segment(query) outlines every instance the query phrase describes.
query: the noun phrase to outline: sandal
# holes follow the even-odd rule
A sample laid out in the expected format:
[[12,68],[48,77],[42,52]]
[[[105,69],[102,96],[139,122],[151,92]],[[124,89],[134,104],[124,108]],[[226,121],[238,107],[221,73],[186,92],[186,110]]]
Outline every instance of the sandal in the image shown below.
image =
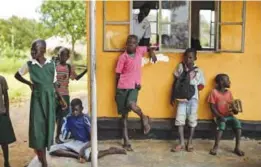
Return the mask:
[[185,147],[181,145],[177,145],[176,147],[171,149],[171,152],[177,152],[184,151]]
[[130,152],[134,151],[131,146],[131,144],[124,144],[123,147],[123,149],[127,150],[125,151],[130,151]]
[[187,145],[186,149],[188,153],[189,152],[193,152],[194,151],[194,147],[191,145]]
[[211,149],[209,153],[211,155],[216,156],[217,154],[217,150]]
[[144,129],[144,134],[146,135],[150,132],[151,128],[150,123],[151,122],[149,116],[145,116],[145,117],[147,120],[148,121],[142,120],[144,121],[143,125],[144,123],[143,131]]
[[236,149],[235,148],[234,153],[239,156],[244,156],[246,154],[244,152],[238,149]]

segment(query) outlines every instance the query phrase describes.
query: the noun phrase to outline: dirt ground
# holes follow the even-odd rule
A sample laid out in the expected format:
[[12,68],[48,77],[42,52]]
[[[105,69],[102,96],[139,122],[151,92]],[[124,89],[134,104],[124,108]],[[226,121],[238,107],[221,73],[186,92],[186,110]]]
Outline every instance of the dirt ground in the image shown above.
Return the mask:
[[[113,167],[117,166],[126,167],[200,167],[243,167],[261,167],[261,145],[259,141],[251,140],[246,140],[242,141],[242,148],[246,153],[246,157],[238,157],[232,153],[234,141],[222,141],[221,148],[217,157],[212,156],[208,154],[210,148],[212,147],[213,141],[207,140],[194,140],[195,150],[193,153],[182,152],[178,153],[170,153],[170,147],[176,142],[174,141],[141,140],[142,141],[131,141],[135,152],[129,152],[128,155],[113,155],[105,157],[99,160],[99,167]],[[10,160],[12,167],[23,167],[28,165],[33,158],[31,167],[38,167],[37,163],[37,159],[34,159],[34,152],[28,148],[28,131],[29,109],[29,102],[17,105],[11,105],[11,117],[16,134],[17,140],[14,144],[10,145]],[[78,167],[89,166],[92,164],[79,164],[77,160],[66,158],[56,158],[47,156],[51,167],[66,167],[73,166]],[[99,144],[99,149],[105,149],[113,146],[120,147],[120,141],[101,141]],[[81,97],[86,105],[86,94],[77,94],[73,97]],[[3,164],[2,151],[0,151],[0,167]]]

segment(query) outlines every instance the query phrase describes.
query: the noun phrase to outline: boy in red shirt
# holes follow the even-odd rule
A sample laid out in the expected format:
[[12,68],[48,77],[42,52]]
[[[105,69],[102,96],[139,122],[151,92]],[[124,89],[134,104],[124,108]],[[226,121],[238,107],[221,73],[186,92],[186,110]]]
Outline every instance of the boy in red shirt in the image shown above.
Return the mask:
[[212,112],[216,119],[217,126],[217,132],[214,146],[210,152],[211,155],[216,155],[223,132],[225,130],[226,126],[228,123],[232,123],[232,127],[236,135],[236,143],[234,151],[234,153],[238,155],[239,156],[244,156],[244,152],[240,150],[241,127],[241,125],[240,121],[237,118],[233,116],[232,112],[229,111],[229,104],[233,101],[233,97],[231,92],[227,89],[230,88],[230,83],[229,76],[225,74],[218,74],[215,79],[215,80],[217,87],[213,89],[209,96],[208,101],[210,104],[210,108]]

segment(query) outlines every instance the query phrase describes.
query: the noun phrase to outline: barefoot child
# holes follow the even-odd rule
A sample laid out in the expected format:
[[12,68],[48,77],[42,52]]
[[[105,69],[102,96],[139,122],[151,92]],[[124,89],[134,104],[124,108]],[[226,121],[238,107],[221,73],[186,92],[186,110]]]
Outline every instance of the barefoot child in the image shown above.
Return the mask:
[[[27,62],[15,75],[15,78],[21,82],[28,85],[32,91],[31,98],[30,111],[29,134],[29,147],[34,149],[43,167],[47,167],[46,152],[46,147],[49,151],[50,146],[53,144],[53,137],[55,122],[55,92],[56,92],[59,98],[64,101],[61,95],[55,89],[56,76],[56,72],[55,65],[53,61],[45,58],[44,55],[46,51],[46,42],[40,39],[33,42],[31,48],[32,60]],[[22,76],[28,73],[29,71],[31,82],[23,78]],[[67,106],[64,102],[64,108],[67,108]]]
[[[141,69],[142,57],[147,51],[147,47],[143,46],[144,47],[138,46],[138,40],[137,36],[133,35],[129,35],[127,39],[126,47],[126,51],[122,54],[121,54],[117,63],[116,72],[116,82],[117,86],[116,95],[116,100],[118,111],[118,113],[122,115],[123,131],[123,136],[124,142],[123,147],[128,151],[132,151],[131,145],[130,145],[128,137],[127,121],[128,117],[128,112],[132,110],[139,116],[142,122],[142,125],[144,129],[144,134],[148,134],[151,129],[148,116],[144,115],[141,109],[137,104],[138,93],[140,88],[141,88],[140,84],[141,80]],[[151,48],[149,51],[149,55],[155,63],[157,60]]]
[[230,83],[229,76],[225,74],[218,74],[215,79],[216,84],[216,88],[212,90],[212,91],[209,96],[208,101],[210,104],[210,108],[212,112],[216,119],[217,127],[215,142],[214,146],[210,152],[211,155],[216,155],[223,132],[228,124],[231,123],[236,136],[236,143],[234,151],[234,153],[238,155],[239,156],[244,156],[244,152],[240,150],[241,127],[241,124],[239,120],[235,117],[233,115],[229,110],[229,103],[231,103],[233,99],[232,93],[227,89],[230,88]]
[[[188,152],[192,152],[194,149],[192,145],[192,141],[194,133],[195,128],[197,125],[197,113],[199,97],[199,90],[203,90],[205,83],[203,73],[195,64],[194,62],[196,59],[196,55],[197,53],[195,49],[190,48],[185,51],[183,58],[183,62],[179,64],[174,74],[175,79],[175,83],[178,83],[183,76],[187,75],[187,84],[189,84],[184,87],[184,92],[190,92],[190,96],[178,97],[177,93],[183,88],[178,88],[179,90],[176,91],[174,90],[171,101],[173,105],[176,99],[178,102],[175,125],[178,126],[179,137],[180,137],[179,145],[171,149],[172,152],[176,152],[181,151],[185,149],[185,147]],[[186,145],[185,146],[184,132],[184,128],[186,121],[187,118],[190,131],[188,141]],[[193,91],[190,90],[192,89]]]
[[[67,104],[71,103],[70,102],[69,89],[69,79],[76,80],[78,80],[82,78],[87,71],[87,69],[82,72],[81,74],[77,75],[73,67],[71,67],[71,65],[66,63],[70,56],[70,52],[69,49],[62,47],[59,51],[58,57],[59,59],[58,65],[57,63],[56,67],[57,75],[57,79],[58,89],[57,87],[58,92],[62,95]],[[64,117],[68,115],[69,111],[69,109],[68,109],[64,111],[63,112],[62,107],[59,103],[56,109],[56,119],[57,125],[56,142],[57,144],[61,143],[59,136],[61,132],[62,121]]]
[[4,167],[10,167],[9,160],[9,149],[8,144],[10,144],[16,141],[15,135],[9,115],[9,103],[8,90],[8,86],[6,80],[3,76],[0,76],[0,118],[0,144],[2,148],[3,152],[4,160]]
[[[91,125],[88,116],[82,113],[83,109],[82,102],[81,100],[76,98],[72,100],[71,104],[72,110],[72,115],[67,117],[66,126],[65,125],[66,130],[72,134],[73,138],[71,141],[62,144],[58,144],[51,147],[50,155],[62,157],[69,157],[79,159],[81,163],[83,159],[84,160],[89,161],[92,159],[90,158],[91,152],[91,133],[90,135],[91,129]],[[126,154],[126,151],[124,149],[120,149],[112,147],[111,148],[107,150],[103,150],[98,152],[98,158],[111,154]]]

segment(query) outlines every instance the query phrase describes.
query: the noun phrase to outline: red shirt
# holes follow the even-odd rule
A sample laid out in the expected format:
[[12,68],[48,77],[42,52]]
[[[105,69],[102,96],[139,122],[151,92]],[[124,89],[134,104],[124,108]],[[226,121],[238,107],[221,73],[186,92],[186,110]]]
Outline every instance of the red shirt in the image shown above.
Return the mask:
[[225,92],[221,92],[215,89],[213,89],[210,94],[208,98],[208,102],[215,105],[219,113],[223,116],[228,116],[230,115],[229,108],[229,103],[231,103],[233,99],[232,93],[228,90]]
[[70,77],[69,74],[69,70],[68,65],[63,65],[59,64],[56,66],[57,76],[57,82],[59,83],[60,87],[58,88],[58,92],[62,95],[69,95],[69,79],[70,79],[74,80],[77,76],[75,72],[74,67],[71,67]]
[[121,55],[120,56],[118,62],[117,61],[116,73],[121,73],[120,78],[118,82],[117,88],[122,89],[133,89],[135,88],[135,84],[139,85],[141,81],[141,72],[142,58],[147,51],[147,47],[143,46],[138,46],[136,49],[135,56],[133,57],[129,56],[127,52],[126,51]]

